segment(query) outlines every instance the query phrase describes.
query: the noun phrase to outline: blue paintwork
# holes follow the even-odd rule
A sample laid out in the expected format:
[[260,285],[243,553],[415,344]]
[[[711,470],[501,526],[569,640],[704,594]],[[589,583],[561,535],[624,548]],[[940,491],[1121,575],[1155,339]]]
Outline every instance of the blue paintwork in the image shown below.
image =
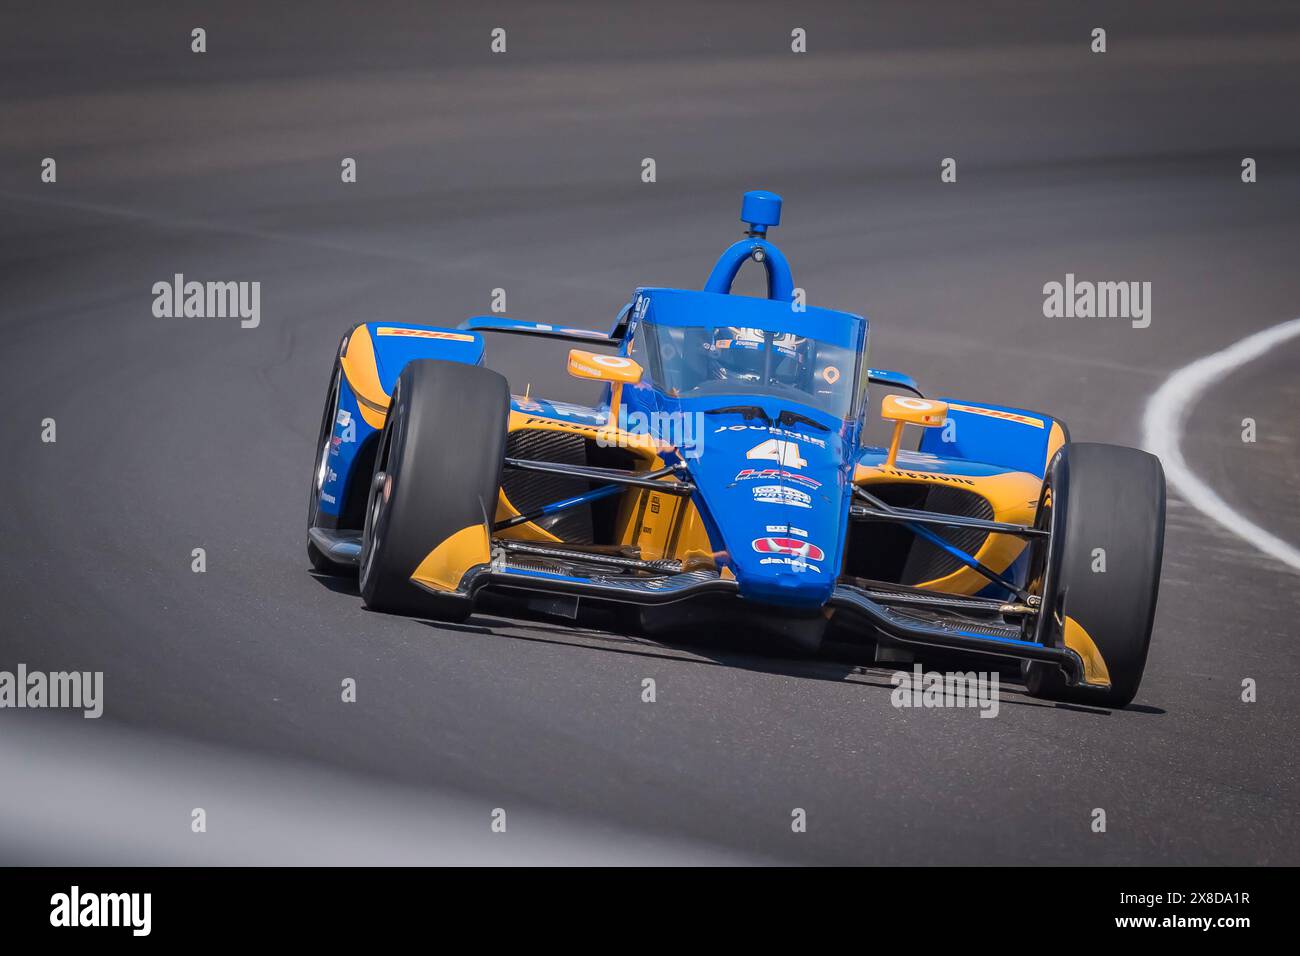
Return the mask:
[[[418,359],[437,359],[482,365],[485,346],[480,335],[413,323],[393,322],[365,323],[375,351],[377,373],[385,393],[390,394],[402,369],[408,362]],[[338,402],[327,465],[326,480],[321,490],[319,504],[322,512],[337,517],[345,505],[347,495],[355,482],[367,482],[370,475],[354,475],[354,466],[367,446],[379,433],[361,417],[356,395],[346,377],[342,375]],[[377,334],[380,327],[440,332],[455,332],[459,335],[472,334],[472,342],[463,342],[454,340]]]
[[[970,478],[989,477],[999,475],[1015,469],[983,462],[944,457],[928,452],[900,451],[895,462],[898,470],[930,473]],[[870,466],[883,464],[887,457],[887,449],[875,446],[864,446],[860,452],[858,460],[861,465]],[[926,431],[939,431],[938,428]]]
[[[832,594],[843,560],[855,465],[882,463],[886,450],[861,445],[861,416],[839,421],[818,408],[752,390],[741,395],[675,398],[656,388],[646,367],[646,380],[623,388],[624,415],[674,413],[705,424],[698,453],[682,455],[695,485],[694,498],[719,561],[734,573],[741,597],[766,604],[812,609],[825,604]],[[501,316],[475,316],[460,326],[475,338],[471,343],[373,335],[382,383],[388,391],[406,361],[427,356],[477,364],[483,361],[482,330],[499,329],[563,333],[594,340],[621,341],[620,353],[643,358],[635,349],[641,322],[692,328],[735,326],[777,332],[797,328],[809,337],[865,353],[868,323],[861,315],[810,306],[795,310],[793,280],[787,259],[763,236],[780,221],[781,199],[773,193],[749,193],[741,210],[751,234],[722,253],[702,291],[639,287],[607,335],[578,329],[558,329]],[[1042,475],[1052,420],[1043,415],[1044,428],[955,410],[956,441],[943,442],[943,429],[926,429],[919,451],[900,453],[897,468],[976,479],[1015,470]],[[358,415],[355,397],[344,382],[340,406],[356,429],[352,442],[336,441],[330,458],[337,476],[326,486],[338,502],[352,462],[374,433]],[[610,389],[605,389],[603,406],[588,407],[514,395],[512,409],[541,418],[590,425],[606,422]],[[759,255],[768,275],[768,298],[732,295],[730,290],[741,265]],[[875,383],[912,390],[917,383],[901,371],[869,370]],[[608,486],[547,506],[548,513],[621,490],[619,486]],[[761,457],[770,438],[796,450],[785,462]],[[821,425],[776,423],[782,411],[794,411]],[[740,411],[705,414],[717,409],[744,405],[761,410],[748,421]],[[568,576],[519,570],[512,574],[580,581]],[[1018,584],[1025,572],[1022,561],[1006,572]],[[772,551],[768,539],[789,540]],[[963,561],[972,558],[942,542]],[[931,530],[917,525],[916,532],[930,538]],[[347,426],[336,422],[336,440]]]
[[765,235],[768,228],[776,226],[780,224],[783,201],[781,195],[763,190],[753,190],[745,193],[742,202],[741,220],[747,224],[750,232],[760,235]]
[[954,632],[962,636],[976,638],[989,641],[994,641],[1014,646],[1037,647],[1043,646],[1036,642],[1017,639],[990,634],[984,634],[976,632],[966,631],[956,631]]
[[516,395],[512,397],[512,409],[523,414],[584,425],[601,425],[607,421],[607,409],[596,408],[567,403],[551,401],[534,397],[527,398]]
[[783,253],[768,241],[757,237],[740,240],[723,252],[706,281],[705,291],[720,294],[729,294],[734,280],[743,264],[757,256],[766,270],[768,283],[768,299],[788,303],[794,299],[794,286],[790,267]]
[[[752,419],[747,422],[740,413],[706,414],[701,453],[685,460],[697,489],[695,498],[716,549],[727,552],[725,562],[734,572],[743,598],[788,606],[819,607],[829,599],[842,565],[851,490],[850,448],[855,434],[848,423],[837,422],[815,408],[795,409],[826,426],[825,431],[800,423],[788,427]],[[719,397],[673,400],[652,389],[636,389],[639,396],[649,391],[664,409],[676,409],[689,415],[732,404]],[[746,456],[773,438],[796,450],[801,466]],[[755,543],[770,538],[786,538],[809,545],[810,554],[763,553]],[[742,402],[761,406],[771,422],[792,405],[788,400],[746,395]]]
[[[420,359],[437,359],[475,365],[483,364],[485,350],[481,334],[412,323],[382,322],[366,324],[374,346],[380,381],[386,393],[390,394],[402,369],[408,362]],[[379,335],[376,331],[381,328],[393,328],[453,333],[472,336],[472,342],[393,335]]]
[[[961,404],[1013,413],[1037,418],[1043,422],[1043,427],[952,409],[948,412],[948,420],[956,425],[952,430],[936,428],[926,429],[918,450],[944,458],[972,460],[999,466],[1004,470],[1021,471],[1040,476],[1045,472],[1047,447],[1050,438],[1052,419],[1040,413],[983,403],[962,401]],[[949,442],[944,440],[945,430],[956,440]],[[941,401],[959,401],[945,398]]]
[[[368,425],[361,416],[356,396],[345,377],[341,377],[340,393],[331,436],[331,447],[327,459],[326,480],[321,490],[319,507],[324,513],[337,517],[343,508],[356,461],[365,443],[378,434],[377,430]],[[370,476],[364,475],[358,480],[367,481]]]
[[575,506],[608,497],[617,493],[621,493],[626,489],[616,484],[608,484],[591,490],[575,496],[547,504],[540,509],[542,516],[548,516]]
[[766,269],[768,284],[768,299],[791,303],[795,294],[790,266],[781,250],[765,240],[767,229],[780,224],[782,198],[774,193],[758,190],[748,192],[743,197],[741,219],[749,226],[747,238],[737,242],[722,253],[705,284],[705,291],[721,294],[729,294],[734,280],[743,264],[752,259],[761,263]]

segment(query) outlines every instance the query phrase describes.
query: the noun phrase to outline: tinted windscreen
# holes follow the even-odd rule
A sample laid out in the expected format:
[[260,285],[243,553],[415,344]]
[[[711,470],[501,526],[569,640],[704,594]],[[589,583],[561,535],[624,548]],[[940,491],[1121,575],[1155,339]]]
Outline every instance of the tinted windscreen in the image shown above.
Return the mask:
[[651,374],[656,387],[673,397],[685,398],[715,394],[742,395],[748,393],[768,395],[800,402],[844,420],[853,413],[858,354],[850,349],[790,332],[730,327],[679,327],[647,322],[644,327]]

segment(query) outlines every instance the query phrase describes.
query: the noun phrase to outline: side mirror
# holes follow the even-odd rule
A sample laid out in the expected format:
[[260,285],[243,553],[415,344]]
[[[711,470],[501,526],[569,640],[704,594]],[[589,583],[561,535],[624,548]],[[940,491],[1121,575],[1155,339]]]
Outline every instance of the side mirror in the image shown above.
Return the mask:
[[942,427],[947,419],[949,408],[946,402],[890,394],[883,399],[881,409],[881,417],[895,423],[890,446],[884,468],[894,468],[901,441],[903,429],[906,424],[913,424],[923,427]]
[[617,385],[637,383],[642,379],[643,368],[634,360],[621,356],[594,353],[578,349],[571,349],[568,356],[567,371],[571,376],[582,379],[607,382]]
[[581,379],[607,382],[611,384],[609,414],[605,427],[613,429],[619,418],[619,412],[622,402],[622,390],[624,385],[637,383],[642,379],[643,369],[636,361],[623,356],[594,353],[578,349],[570,349],[567,370],[570,375]]

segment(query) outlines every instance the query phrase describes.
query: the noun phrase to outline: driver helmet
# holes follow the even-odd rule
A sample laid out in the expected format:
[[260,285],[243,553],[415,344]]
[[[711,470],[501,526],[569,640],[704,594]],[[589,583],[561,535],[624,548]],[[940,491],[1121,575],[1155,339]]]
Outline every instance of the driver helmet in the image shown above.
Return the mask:
[[[758,383],[762,381],[766,358],[768,333],[760,329],[737,327],[720,327],[715,331],[710,358],[710,370],[713,380]],[[772,359],[770,368],[771,382],[775,384],[797,387],[803,379],[808,359],[808,339],[790,332],[774,332],[771,337]]]

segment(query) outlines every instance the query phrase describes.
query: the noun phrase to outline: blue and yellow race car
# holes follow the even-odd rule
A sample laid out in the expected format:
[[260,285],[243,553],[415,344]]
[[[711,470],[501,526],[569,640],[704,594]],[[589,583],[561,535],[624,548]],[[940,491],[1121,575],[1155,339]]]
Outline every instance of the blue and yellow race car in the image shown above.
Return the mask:
[[[775,638],[807,651],[817,650],[829,629],[875,644],[879,660],[898,660],[927,647],[1019,661],[1031,694],[1121,708],[1134,698],[1145,667],[1158,590],[1164,533],[1165,483],[1159,460],[1137,449],[1071,442],[1065,424],[1043,413],[970,401],[925,398],[911,376],[867,366],[868,322],[863,316],[809,305],[767,231],[780,223],[781,197],[757,190],[743,197],[744,237],[722,253],[703,289],[638,288],[607,333],[480,315],[454,328],[370,321],[346,332],[338,348],[321,423],[310,495],[308,554],[318,572],[359,574],[360,595],[372,610],[461,620],[490,595],[559,607],[617,610],[624,625],[659,636],[712,627]],[[567,372],[600,384],[602,399],[592,408],[511,393],[506,379],[484,364],[488,333],[572,341]],[[767,298],[732,294],[733,279],[751,259],[766,269]],[[866,443],[868,418],[877,412],[893,430],[886,445]]]

